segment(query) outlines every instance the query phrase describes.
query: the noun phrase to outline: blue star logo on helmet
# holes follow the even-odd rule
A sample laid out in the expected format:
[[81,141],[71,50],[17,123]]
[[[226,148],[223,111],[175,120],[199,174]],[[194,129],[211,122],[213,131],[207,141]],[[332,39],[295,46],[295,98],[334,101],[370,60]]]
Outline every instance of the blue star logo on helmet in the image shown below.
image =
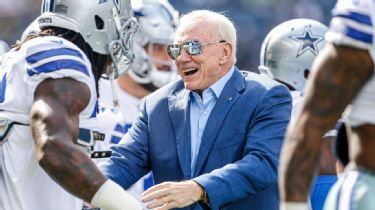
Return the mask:
[[324,38],[323,36],[313,35],[309,28],[309,27],[306,26],[304,31],[303,34],[299,35],[293,35],[288,37],[300,43],[300,46],[298,50],[297,55],[296,57],[300,57],[299,56],[307,51],[309,51],[315,55],[317,55],[319,51],[318,46],[317,48],[318,43],[325,39]]
[[120,11],[121,5],[120,4],[121,0],[113,0],[113,2],[116,8],[119,13],[122,11]]

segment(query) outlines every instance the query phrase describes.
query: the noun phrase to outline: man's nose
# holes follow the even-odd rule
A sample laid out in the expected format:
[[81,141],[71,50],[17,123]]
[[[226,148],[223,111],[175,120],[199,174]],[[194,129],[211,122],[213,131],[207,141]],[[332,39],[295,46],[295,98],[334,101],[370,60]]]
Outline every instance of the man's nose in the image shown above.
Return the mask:
[[186,61],[190,61],[191,60],[191,56],[190,54],[186,52],[186,51],[182,46],[180,53],[180,54],[177,58],[178,60],[182,62]]

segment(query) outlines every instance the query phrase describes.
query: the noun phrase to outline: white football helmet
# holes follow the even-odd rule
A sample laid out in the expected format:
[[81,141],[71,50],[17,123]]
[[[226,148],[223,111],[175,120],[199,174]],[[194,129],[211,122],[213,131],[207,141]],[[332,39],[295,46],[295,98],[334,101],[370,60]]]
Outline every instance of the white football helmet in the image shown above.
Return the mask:
[[41,31],[39,27],[38,19],[35,19],[34,21],[30,23],[26,29],[24,31],[21,36],[21,41],[25,41],[28,36],[30,35],[34,35],[38,34]]
[[7,43],[1,40],[0,41],[0,56],[7,52],[10,48],[9,47]]
[[[174,60],[167,61],[153,57],[152,55],[153,47],[157,44],[166,46],[173,43],[173,40],[176,28],[178,24],[179,14],[167,0],[144,0],[134,8],[134,15],[137,19],[139,24],[139,30],[134,37],[134,49],[135,57],[128,74],[139,84],[152,84],[157,87],[161,87],[169,82],[178,78],[177,70],[173,61]],[[157,68],[153,63],[155,63],[168,69],[158,70]]]
[[41,29],[50,26],[62,28],[74,31],[81,34],[84,39],[92,49],[96,53],[107,55],[111,55],[115,68],[108,68],[108,70],[115,70],[112,72],[107,72],[116,78],[126,72],[127,68],[133,60],[132,43],[132,37],[137,29],[137,24],[132,11],[130,0],[43,0],[42,5],[42,14],[38,19],[39,25]]
[[305,85],[307,77],[314,59],[325,44],[324,35],[327,30],[326,26],[319,22],[311,19],[294,19],[285,22],[277,26],[270,31],[264,40],[262,44],[260,56],[260,65],[258,68],[261,74],[262,74],[287,84],[296,90],[302,91]]

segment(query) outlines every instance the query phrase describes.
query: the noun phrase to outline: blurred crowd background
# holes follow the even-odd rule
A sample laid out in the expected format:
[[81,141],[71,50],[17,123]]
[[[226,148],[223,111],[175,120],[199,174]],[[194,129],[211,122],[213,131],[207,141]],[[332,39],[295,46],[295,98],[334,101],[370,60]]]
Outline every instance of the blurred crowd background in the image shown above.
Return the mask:
[[[198,9],[208,9],[223,12],[235,22],[238,35],[238,46],[237,65],[240,69],[253,71],[257,71],[257,67],[259,62],[259,53],[262,42],[267,33],[275,26],[282,22],[292,18],[311,18],[319,21],[327,25],[331,16],[330,12],[336,2],[332,0],[240,0],[169,0],[172,5],[182,14]],[[15,43],[29,23],[39,15],[41,0],[0,0],[0,39],[5,41],[11,45]]]

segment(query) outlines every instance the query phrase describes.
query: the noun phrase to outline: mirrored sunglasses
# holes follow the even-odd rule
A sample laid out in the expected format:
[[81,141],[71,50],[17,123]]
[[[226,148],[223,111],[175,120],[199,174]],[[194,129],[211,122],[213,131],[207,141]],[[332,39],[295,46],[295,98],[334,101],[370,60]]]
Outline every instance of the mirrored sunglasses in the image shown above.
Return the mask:
[[183,47],[187,54],[195,56],[197,55],[200,55],[202,51],[202,46],[207,45],[209,45],[219,43],[224,43],[227,41],[223,40],[213,42],[205,43],[200,43],[200,41],[196,40],[189,40],[181,44],[176,44],[168,45],[167,50],[170,57],[174,60],[178,59],[177,58],[181,53],[181,46]]

